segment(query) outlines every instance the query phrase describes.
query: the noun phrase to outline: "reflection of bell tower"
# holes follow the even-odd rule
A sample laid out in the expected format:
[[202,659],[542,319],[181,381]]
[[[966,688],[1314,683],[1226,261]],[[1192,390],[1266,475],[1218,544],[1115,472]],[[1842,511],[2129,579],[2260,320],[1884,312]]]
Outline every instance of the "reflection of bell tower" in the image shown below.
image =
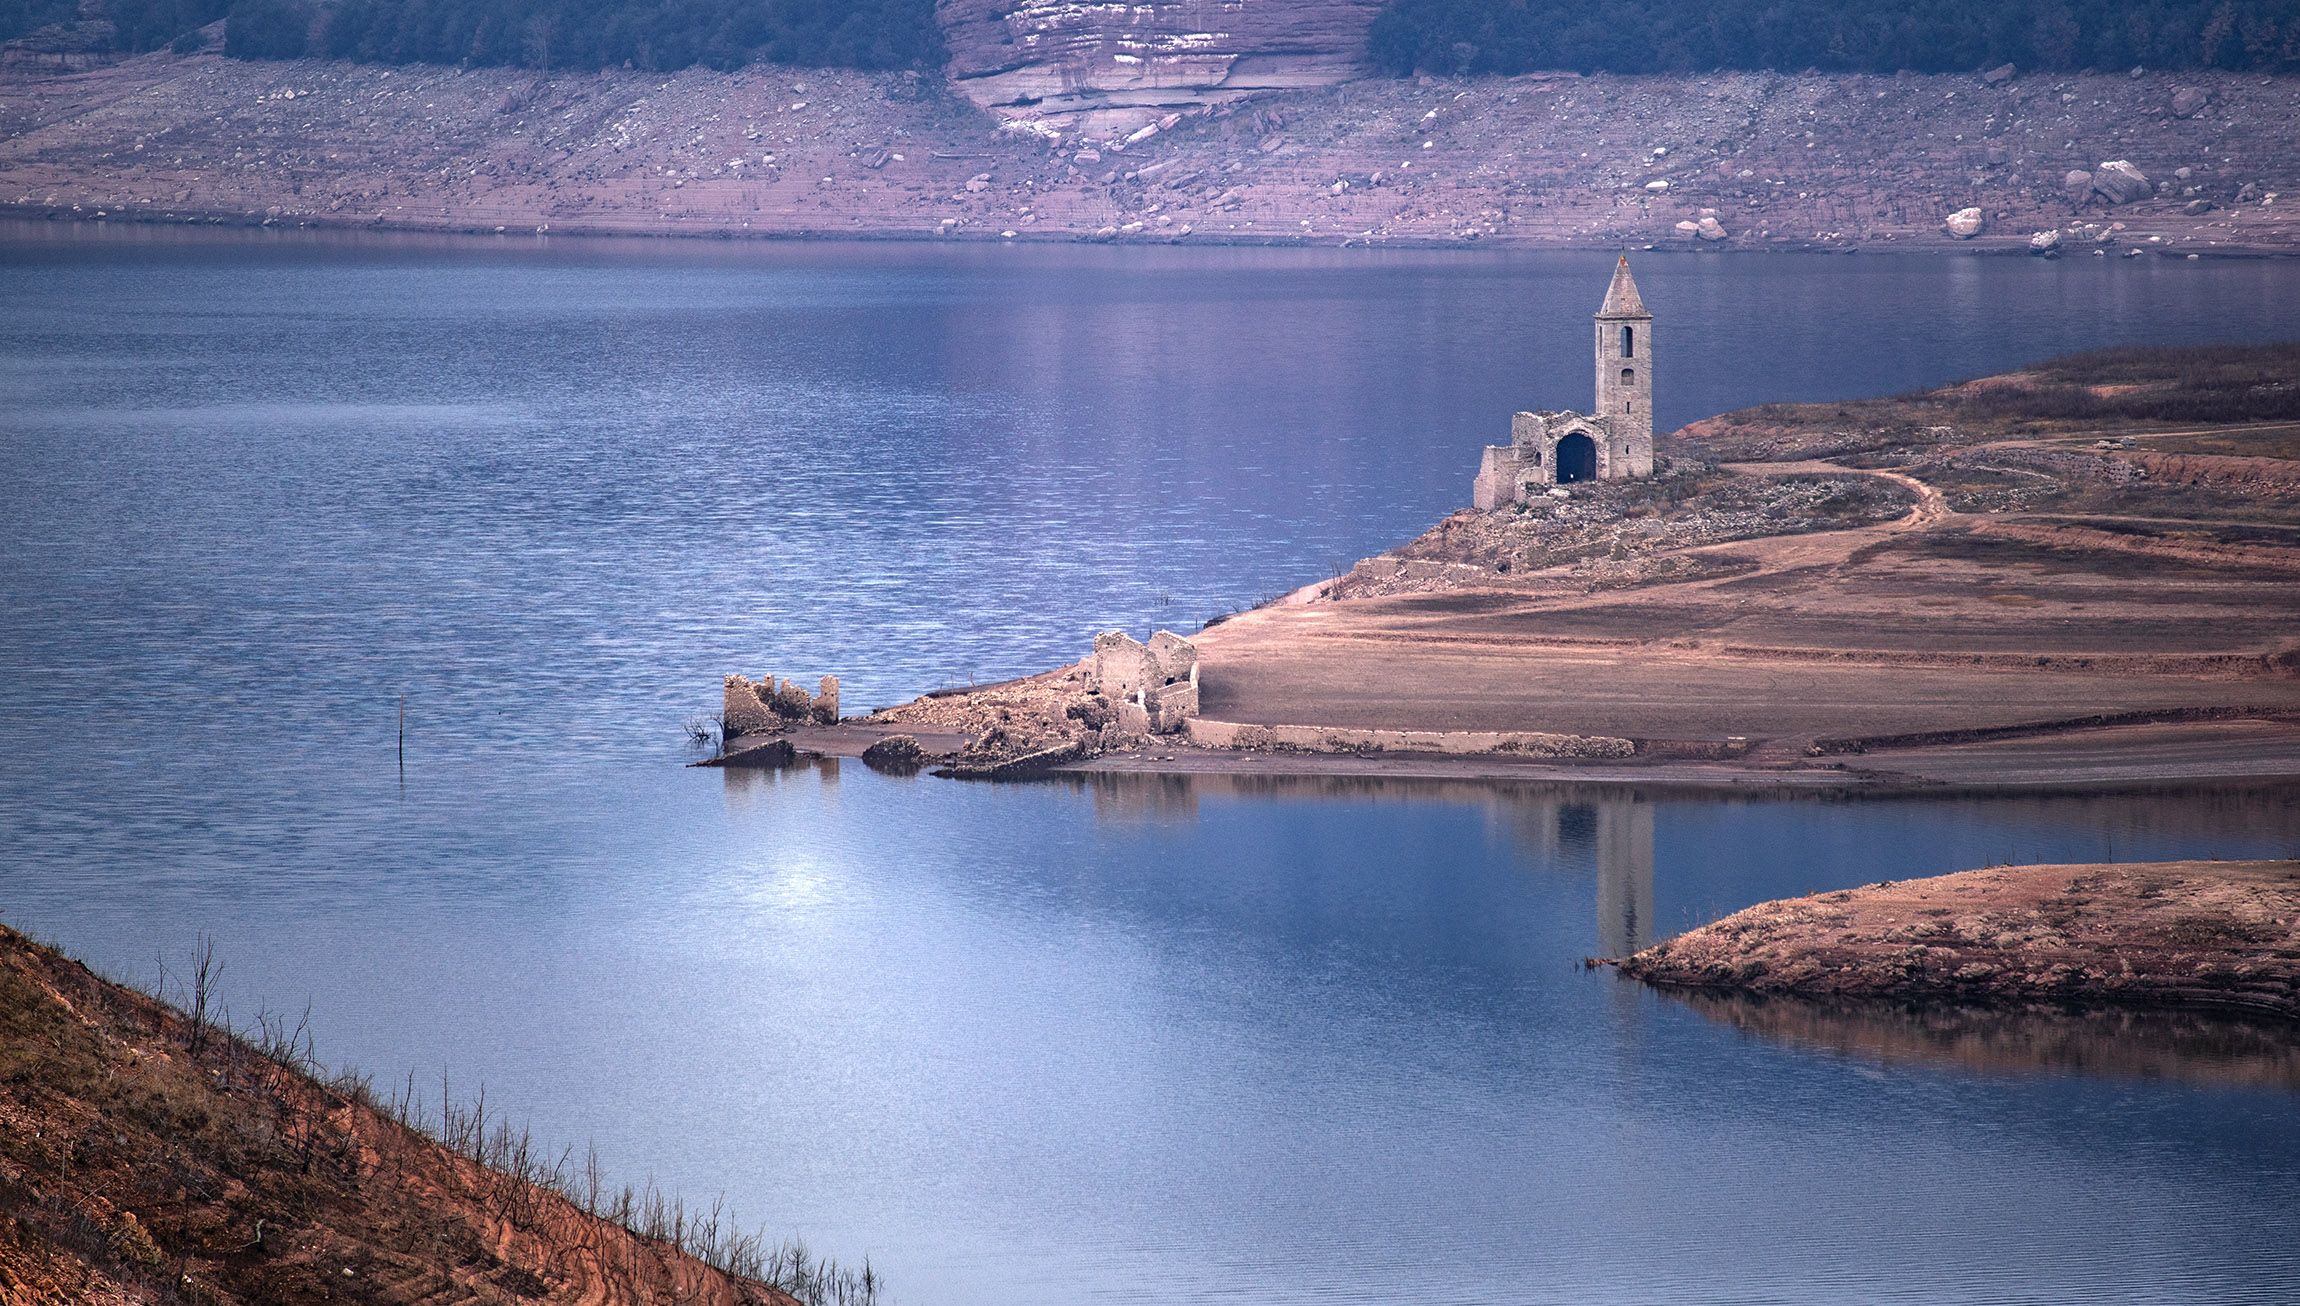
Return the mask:
[[1621,958],[1645,946],[1654,938],[1654,814],[1651,805],[1632,797],[1598,803],[1596,841],[1598,936],[1603,955]]
[[1214,784],[1211,778],[1180,775],[1105,773],[1078,778],[1093,796],[1093,812],[1098,823],[1127,826],[1195,823],[1199,816],[1198,798],[1201,790]]
[[1593,867],[1595,874],[1596,935],[1601,956],[1621,957],[1655,941],[1654,916],[1655,816],[1651,804],[1633,796],[1608,795],[1591,800],[1582,793],[1570,798],[1532,795],[1511,799],[1500,811],[1506,814],[1510,832],[1539,862],[1553,868]]

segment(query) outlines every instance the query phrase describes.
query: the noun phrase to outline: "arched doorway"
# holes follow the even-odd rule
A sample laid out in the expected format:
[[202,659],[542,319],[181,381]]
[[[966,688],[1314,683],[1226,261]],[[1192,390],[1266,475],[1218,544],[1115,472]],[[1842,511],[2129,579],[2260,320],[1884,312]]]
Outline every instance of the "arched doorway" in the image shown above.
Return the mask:
[[1576,433],[1567,435],[1558,441],[1556,448],[1556,480],[1558,484],[1568,484],[1597,479],[1597,456],[1593,440],[1587,435]]

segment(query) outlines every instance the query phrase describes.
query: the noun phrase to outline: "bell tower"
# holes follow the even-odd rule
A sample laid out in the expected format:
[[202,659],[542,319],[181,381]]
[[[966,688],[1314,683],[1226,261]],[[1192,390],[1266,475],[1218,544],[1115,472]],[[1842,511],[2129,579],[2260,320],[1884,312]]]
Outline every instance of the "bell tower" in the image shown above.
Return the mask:
[[1607,293],[1595,321],[1596,406],[1592,415],[1605,418],[1616,435],[1650,441],[1653,433],[1652,398],[1653,345],[1651,328],[1652,316],[1643,304],[1624,254],[1617,264]]

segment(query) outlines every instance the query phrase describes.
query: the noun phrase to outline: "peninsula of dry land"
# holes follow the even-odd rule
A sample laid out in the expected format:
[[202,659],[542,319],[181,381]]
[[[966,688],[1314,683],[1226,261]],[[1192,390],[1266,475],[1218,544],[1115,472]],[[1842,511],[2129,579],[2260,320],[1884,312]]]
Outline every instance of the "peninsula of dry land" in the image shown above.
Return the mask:
[[[44,1303],[476,1303],[561,1302],[608,1306],[675,1301],[708,1306],[798,1306],[791,1294],[708,1265],[673,1240],[727,1263],[759,1261],[763,1250],[694,1219],[672,1229],[673,1207],[584,1190],[567,1157],[546,1156],[475,1108],[431,1115],[455,1148],[400,1119],[409,1097],[373,1092],[362,1080],[315,1078],[295,1027],[273,1026],[253,1044],[92,974],[85,968],[0,926],[0,1303]],[[607,1216],[663,1225],[662,1236],[646,1236]],[[802,1287],[817,1264],[758,1267],[798,1271]]]
[[2054,865],[1991,868],[1761,904],[1622,959],[1621,973],[1666,988],[1719,992],[2001,1005],[2039,1002],[2196,1010],[2300,1021],[2300,861]]
[[1663,443],[1663,470],[1650,480],[1587,483],[1526,507],[1457,513],[1406,546],[1196,634],[1200,714],[1181,732],[1113,745],[1105,728],[1115,715],[1083,665],[987,689],[928,697],[813,736],[811,745],[839,753],[896,730],[980,763],[1038,754],[1068,766],[1108,770],[1543,775],[1580,780],[1807,785],[2103,786],[2300,777],[2300,346],[2097,352],[1927,393],[1862,403],[1756,408],[1695,424]]
[[[187,222],[455,231],[1351,245],[2027,250],[2040,234],[2062,254],[2293,252],[2300,239],[2300,160],[2290,126],[2300,115],[2300,77],[2229,73],[1865,75],[1743,73],[1387,79],[1321,71],[1314,86],[1188,95],[1106,127],[1092,114],[1001,120],[932,74],[774,68],[658,74],[250,61],[161,52],[74,72],[0,60],[0,213],[115,222]],[[1132,21],[1098,13],[1023,9],[1016,21]]]

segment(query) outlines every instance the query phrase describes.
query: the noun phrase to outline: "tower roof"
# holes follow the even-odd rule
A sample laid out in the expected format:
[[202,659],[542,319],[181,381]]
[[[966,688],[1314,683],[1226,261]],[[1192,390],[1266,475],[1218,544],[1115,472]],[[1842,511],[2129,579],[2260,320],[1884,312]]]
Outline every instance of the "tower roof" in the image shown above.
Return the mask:
[[1651,314],[1645,307],[1630,271],[1626,255],[1622,255],[1617,264],[1606,296],[1596,317],[1600,319],[1651,319]]

